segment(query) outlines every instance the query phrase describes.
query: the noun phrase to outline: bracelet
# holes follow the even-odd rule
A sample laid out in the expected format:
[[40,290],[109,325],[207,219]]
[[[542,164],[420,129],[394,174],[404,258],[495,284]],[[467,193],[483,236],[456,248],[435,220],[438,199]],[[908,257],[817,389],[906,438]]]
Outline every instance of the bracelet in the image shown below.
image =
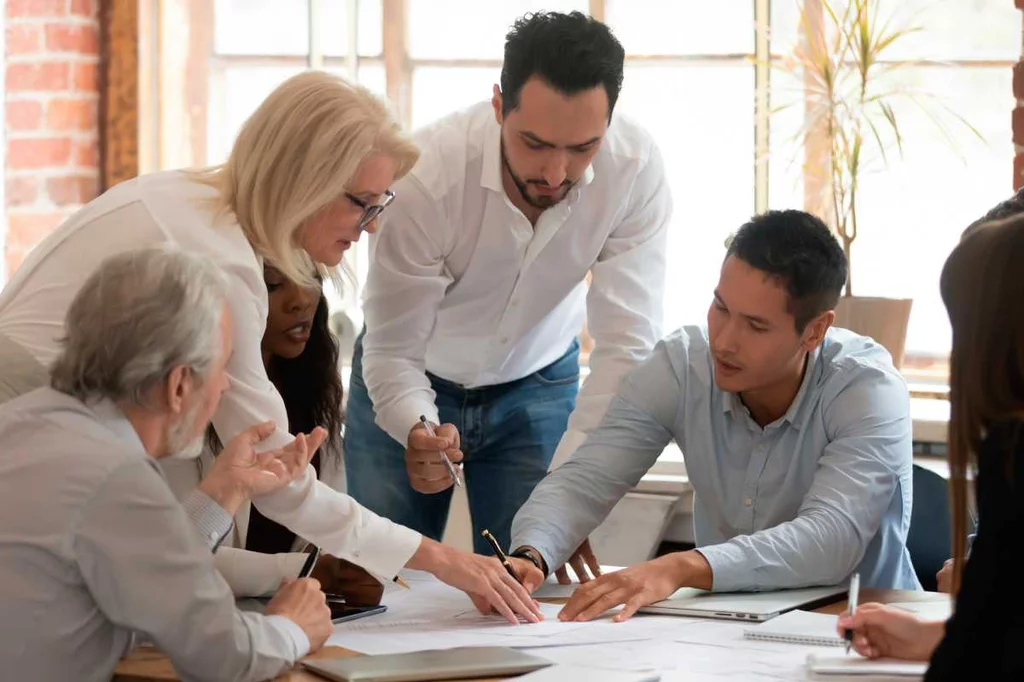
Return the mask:
[[538,568],[546,578],[548,574],[545,563],[542,556],[534,549],[525,547],[521,547],[510,553],[510,556],[527,560]]

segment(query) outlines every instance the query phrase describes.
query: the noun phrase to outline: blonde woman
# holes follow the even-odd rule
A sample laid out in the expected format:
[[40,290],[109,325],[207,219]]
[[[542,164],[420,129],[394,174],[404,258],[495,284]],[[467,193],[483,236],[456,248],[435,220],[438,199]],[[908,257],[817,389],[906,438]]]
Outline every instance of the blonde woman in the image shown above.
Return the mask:
[[[222,443],[252,425],[272,419],[277,428],[260,448],[277,448],[291,441],[284,402],[266,375],[260,348],[269,306],[262,265],[267,261],[293,282],[313,284],[315,267],[333,268],[362,233],[375,231],[377,218],[394,196],[388,188],[411,168],[419,155],[382,103],[365,89],[325,73],[307,72],[289,79],[270,94],[240,130],[226,164],[201,171],[169,171],[143,176],[115,187],[81,209],[36,247],[0,295],[0,401],[47,384],[46,368],[58,353],[65,312],[78,289],[107,255],[165,242],[210,258],[229,276],[233,350],[227,369],[231,383],[212,421]],[[318,482],[312,468],[283,490],[253,501],[262,513],[334,555],[357,564],[388,581],[404,566],[430,571],[442,580],[467,592],[481,611],[496,610],[515,623],[517,613],[534,621],[540,612],[523,588],[494,560],[453,550],[367,511],[350,498]]]

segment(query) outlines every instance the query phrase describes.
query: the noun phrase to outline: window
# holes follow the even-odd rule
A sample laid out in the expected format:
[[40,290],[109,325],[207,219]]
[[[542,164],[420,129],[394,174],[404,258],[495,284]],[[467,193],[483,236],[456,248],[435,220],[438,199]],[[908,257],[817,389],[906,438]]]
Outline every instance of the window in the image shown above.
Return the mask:
[[[784,84],[765,64],[789,53],[802,37],[797,0],[494,0],[170,0],[160,2],[171,37],[175,10],[193,28],[182,64],[198,65],[188,78],[202,82],[182,109],[202,119],[182,132],[203,142],[192,163],[222,161],[240,124],[266,94],[285,77],[312,66],[340,73],[390,97],[404,124],[416,129],[454,110],[489,98],[499,75],[504,36],[517,16],[540,9],[586,11],[610,24],[627,51],[626,79],[617,111],[644,124],[659,142],[677,207],[670,237],[665,329],[703,321],[728,234],[758,210],[809,206],[803,172],[804,150],[792,141],[804,119],[801,105],[769,116],[770,107],[803,93]],[[855,292],[862,295],[911,296],[915,300],[908,338],[908,372],[942,371],[951,339],[937,287],[939,269],[965,226],[1011,193],[1012,144],[1009,126],[1012,68],[1021,51],[1021,16],[1008,0],[879,0],[881,11],[923,29],[890,55],[901,62],[900,84],[930,92],[972,124],[984,139],[979,140],[965,127],[949,123],[953,145],[911,105],[897,108],[905,137],[903,158],[891,158],[886,170],[863,179],[860,232],[853,254]],[[189,146],[166,127],[159,136],[163,145]],[[181,155],[164,154],[165,168],[183,164]],[[357,275],[365,277],[365,259],[355,253]]]

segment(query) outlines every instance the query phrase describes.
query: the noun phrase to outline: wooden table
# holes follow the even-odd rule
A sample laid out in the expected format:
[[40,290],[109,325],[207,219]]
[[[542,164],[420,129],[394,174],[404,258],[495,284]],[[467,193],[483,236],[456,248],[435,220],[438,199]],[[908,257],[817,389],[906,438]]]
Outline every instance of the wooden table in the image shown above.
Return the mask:
[[[132,652],[121,661],[115,671],[113,682],[171,682],[179,680],[166,656],[152,647],[140,647]],[[860,603],[877,602],[886,603],[939,601],[948,599],[948,595],[930,592],[873,589],[864,588],[860,594]],[[330,646],[308,656],[306,660],[343,658],[361,655],[343,648]],[[274,679],[280,682],[324,682],[325,679],[297,668]],[[838,614],[846,609],[846,601],[842,600],[815,610],[822,613]],[[555,602],[566,600],[549,600]]]

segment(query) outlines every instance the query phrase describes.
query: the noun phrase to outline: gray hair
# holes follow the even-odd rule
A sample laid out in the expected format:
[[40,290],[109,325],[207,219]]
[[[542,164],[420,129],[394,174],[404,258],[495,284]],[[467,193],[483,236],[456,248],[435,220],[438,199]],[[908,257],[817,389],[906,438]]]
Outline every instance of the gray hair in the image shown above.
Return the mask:
[[227,284],[224,274],[208,259],[165,246],[120,253],[105,260],[80,289],[67,311],[62,351],[51,367],[52,388],[85,400],[102,398],[144,406],[151,390],[162,383],[176,366],[186,366],[199,381],[203,381],[220,351],[219,341]]

